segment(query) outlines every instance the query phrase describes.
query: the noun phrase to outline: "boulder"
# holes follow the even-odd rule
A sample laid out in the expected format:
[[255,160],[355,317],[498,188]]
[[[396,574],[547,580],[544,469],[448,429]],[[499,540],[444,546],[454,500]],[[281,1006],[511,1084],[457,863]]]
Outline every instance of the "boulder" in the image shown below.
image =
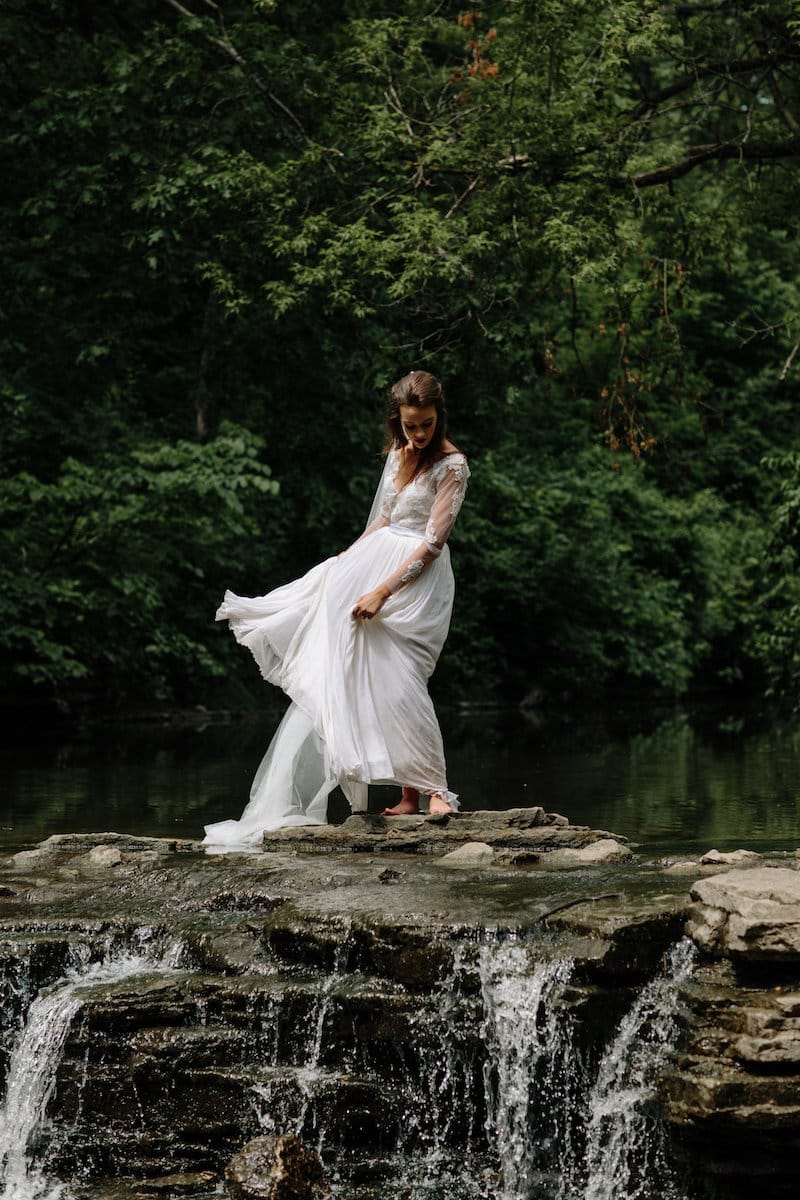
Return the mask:
[[48,857],[47,851],[39,847],[33,849],[20,851],[12,855],[10,861],[15,869],[20,870],[24,870],[30,867],[41,865]]
[[86,864],[92,867],[107,868],[112,868],[121,864],[123,860],[122,852],[117,847],[111,846],[98,845],[91,850],[85,857]]
[[491,846],[484,842],[475,842],[466,843],[436,860],[436,865],[452,868],[469,868],[492,865],[495,858],[495,853]]
[[689,860],[681,859],[669,863],[662,868],[663,873],[667,875],[686,876],[690,876],[694,878],[705,875],[717,874],[720,871],[718,867],[711,865],[702,866],[698,860],[694,859]]
[[259,1136],[248,1143],[228,1162],[224,1176],[234,1200],[320,1200],[330,1194],[330,1189],[324,1178],[322,1165],[318,1156],[293,1134]]
[[705,866],[712,865],[741,866],[754,865],[759,862],[763,862],[763,856],[756,852],[743,849],[738,849],[732,852],[722,853],[714,848],[702,856],[700,863]]
[[756,867],[743,870],[734,870],[697,881],[691,889],[692,905],[686,927],[687,933],[703,951],[712,956],[728,956],[734,959],[782,963],[800,962],[800,876],[797,871],[783,868]]
[[577,849],[569,848],[554,850],[540,860],[542,867],[549,869],[558,869],[626,862],[634,858],[630,846],[624,845],[612,838],[602,838],[597,841]]

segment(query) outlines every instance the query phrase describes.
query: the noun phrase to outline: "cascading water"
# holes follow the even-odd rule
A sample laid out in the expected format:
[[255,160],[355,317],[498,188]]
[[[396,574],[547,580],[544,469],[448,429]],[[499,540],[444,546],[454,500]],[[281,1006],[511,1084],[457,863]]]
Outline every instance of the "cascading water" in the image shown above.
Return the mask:
[[[408,1082],[409,1094],[416,1092],[416,1105],[405,1117],[404,1130],[397,1148],[407,1161],[400,1180],[407,1200],[423,1200],[433,1195],[454,1200],[534,1200],[682,1200],[682,1193],[672,1174],[654,1101],[656,1079],[673,1053],[679,1029],[680,986],[692,972],[694,957],[690,942],[680,943],[669,956],[665,973],[645,987],[617,1028],[595,1071],[591,1073],[579,1047],[576,1021],[565,998],[573,973],[572,960],[555,957],[536,961],[540,942],[511,938],[487,941],[470,960],[470,948],[462,947],[455,957],[454,970],[434,1004],[419,1015],[419,1027],[432,1022],[439,1037],[435,1051],[422,1051],[417,1078]],[[470,961],[480,977],[482,1070],[476,1073],[455,1036],[466,1002],[459,983],[470,976]],[[448,1147],[449,1133],[458,1126],[456,1108],[485,1111],[483,1138],[468,1137]],[[484,1093],[477,1099],[469,1094],[469,1085],[481,1087]],[[424,1157],[413,1156],[414,1146],[423,1148]]]
[[[350,948],[349,927],[335,952],[331,972],[321,983],[317,997],[313,1019],[310,1025],[313,1035],[307,1044],[305,1062],[300,1066],[281,1069],[277,1067],[281,1050],[278,1034],[280,1024],[277,1006],[273,1001],[269,1003],[265,1016],[272,1023],[275,1033],[264,1064],[269,1073],[252,1085],[252,1094],[259,1126],[265,1132],[275,1132],[279,1121],[283,1132],[292,1132],[300,1136],[306,1129],[315,1106],[317,1088],[328,1074],[321,1066],[327,1022],[334,995],[346,972]],[[326,1132],[323,1122],[316,1121],[316,1151],[321,1152],[324,1147]],[[295,1088],[290,1088],[287,1099],[285,1086],[287,1073],[291,1075]]]
[[[153,959],[134,954],[112,960],[73,968],[62,981],[46,990],[32,1002],[10,1058],[4,1102],[0,1112],[0,1200],[57,1200],[63,1190],[63,1184],[49,1178],[36,1165],[31,1150],[32,1141],[45,1122],[47,1107],[53,1092],[62,1051],[74,1018],[92,987],[115,983],[158,968]],[[177,950],[172,946],[169,952],[174,956]]]
[[[671,954],[665,976],[646,985],[602,1053],[597,1051],[595,1026],[587,1026],[581,987],[573,980],[573,966],[547,939],[488,935],[481,942],[463,941],[454,946],[453,968],[438,990],[427,995],[347,969],[351,940],[344,937],[329,973],[300,975],[277,964],[263,992],[254,987],[247,1017],[253,1033],[233,1044],[247,1048],[233,1075],[249,1065],[249,1087],[262,1130],[299,1132],[321,1151],[337,1195],[361,1197],[359,1180],[382,1180],[383,1195],[394,1189],[407,1200],[680,1200],[655,1111],[655,1082],[671,1054],[678,1031],[680,984],[692,970],[692,952],[684,943]],[[0,1111],[0,1200],[58,1200],[62,1188],[39,1167],[39,1143],[50,1153],[60,1145],[47,1128],[47,1111],[70,1027],[83,1003],[107,997],[98,989],[139,974],[178,967],[181,947],[156,947],[150,930],[132,942],[138,953],[122,959],[120,939],[106,947],[107,961],[89,967],[86,959],[33,1001],[11,1051],[5,1105]],[[222,1010],[189,986],[194,1021],[212,1036]],[[594,1070],[590,1071],[580,1046],[595,1034]],[[393,1005],[396,1034],[387,1031],[383,1004]],[[8,982],[16,997],[23,978]],[[91,958],[104,951],[95,943]]]
[[60,1186],[47,1181],[34,1167],[28,1156],[28,1147],[32,1136],[44,1120],[47,1105],[52,1093],[61,1052],[73,1018],[81,1004],[73,983],[69,983],[32,1002],[23,1034],[11,1059],[4,1109],[0,1115],[0,1145],[5,1155],[2,1200],[31,1200],[35,1197],[56,1197],[60,1191]]
[[[690,977],[697,957],[692,943],[686,940],[674,947],[667,959],[665,972],[646,986],[620,1024],[600,1063],[596,1080],[586,1104],[585,1178],[580,1181],[579,1190],[566,1193],[587,1200],[650,1200],[679,1200],[682,1194],[667,1161],[662,1127],[655,1106],[655,1085],[659,1074],[673,1054],[679,1029],[680,985]],[[581,1170],[572,1173],[580,1178]]]
[[571,1026],[563,1004],[563,991],[571,976],[574,964],[568,959],[532,963],[529,944],[512,940],[483,948],[479,959],[484,1010],[483,1036],[489,1054],[483,1067],[487,1102],[487,1142],[496,1147],[501,1176],[502,1200],[518,1200],[531,1194],[537,1167],[555,1146],[566,1152],[570,1137],[568,1101],[574,1090],[572,1085],[581,1067],[575,1054]]

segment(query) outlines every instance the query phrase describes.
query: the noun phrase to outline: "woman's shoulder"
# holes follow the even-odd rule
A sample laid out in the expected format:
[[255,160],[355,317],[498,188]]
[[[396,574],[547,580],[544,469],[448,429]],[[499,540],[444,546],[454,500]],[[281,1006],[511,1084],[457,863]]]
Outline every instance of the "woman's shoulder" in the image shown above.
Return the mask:
[[466,456],[460,449],[451,442],[447,441],[443,443],[441,455],[434,465],[434,469],[442,475],[449,470],[453,471],[459,479],[469,475],[469,469]]

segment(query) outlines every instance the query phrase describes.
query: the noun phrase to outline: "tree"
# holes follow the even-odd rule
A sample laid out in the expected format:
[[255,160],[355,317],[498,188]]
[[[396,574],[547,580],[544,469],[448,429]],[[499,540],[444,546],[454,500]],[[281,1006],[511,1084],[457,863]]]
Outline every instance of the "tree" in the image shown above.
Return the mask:
[[[103,660],[75,633],[82,604],[95,614],[109,601],[100,577],[138,580],[113,600],[120,632],[169,629],[161,649],[138,657],[137,694],[204,695],[238,659],[214,639],[207,619],[221,584],[262,591],[351,540],[377,477],[383,395],[393,377],[422,364],[447,380],[454,436],[475,461],[472,495],[454,536],[461,588],[450,650],[439,673],[443,685],[520,693],[536,680],[556,691],[635,680],[681,692],[701,679],[765,678],[773,652],[763,638],[745,637],[743,611],[761,596],[749,559],[771,526],[772,487],[759,464],[797,439],[800,309],[794,164],[799,151],[800,47],[795,3],[523,0],[436,5],[347,0],[330,11],[303,1],[134,0],[131,4],[9,0],[0,15],[5,124],[0,136],[4,330],[0,374],[5,563],[15,607],[36,591],[59,602],[26,609],[4,641],[6,669],[63,698],[132,695],[121,652]],[[146,463],[174,462],[174,493],[192,510],[179,518]],[[196,579],[196,604],[184,627],[173,618],[167,595]],[[240,509],[219,501],[226,471],[236,483]],[[137,537],[108,549],[124,512]],[[128,472],[135,480],[131,513],[116,500]],[[73,517],[77,539],[68,566],[59,548]],[[209,497],[222,504],[220,530],[210,533]],[[152,587],[145,620],[136,594]]]

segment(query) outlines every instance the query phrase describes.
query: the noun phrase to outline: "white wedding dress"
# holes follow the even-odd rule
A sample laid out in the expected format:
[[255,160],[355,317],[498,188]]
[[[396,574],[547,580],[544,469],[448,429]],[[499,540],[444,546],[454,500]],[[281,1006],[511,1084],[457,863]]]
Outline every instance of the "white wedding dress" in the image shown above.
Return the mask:
[[[228,820],[204,827],[206,848],[258,845],[262,832],[292,825],[325,824],[328,794],[338,783],[354,811],[366,811],[368,783],[392,783],[442,795],[456,810],[458,797],[448,790],[441,734],[427,686],[449,629],[454,590],[447,539],[461,505],[470,471],[462,453],[449,453],[398,491],[399,451],[389,453],[369,523],[360,538],[342,554],[318,564],[304,576],[261,597],[244,598],[227,591],[215,619],[227,619],[237,640],[251,650],[265,679],[282,688],[292,701],[253,780],[249,803],[238,821]],[[354,620],[351,613],[357,599],[385,581],[392,592],[375,618]]]

